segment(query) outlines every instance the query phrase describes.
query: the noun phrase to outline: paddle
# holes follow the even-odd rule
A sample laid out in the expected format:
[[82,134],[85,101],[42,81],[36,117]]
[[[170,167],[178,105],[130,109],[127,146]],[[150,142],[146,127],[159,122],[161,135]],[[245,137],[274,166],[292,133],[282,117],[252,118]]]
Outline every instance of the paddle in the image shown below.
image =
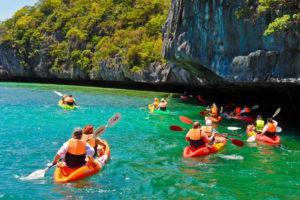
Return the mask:
[[193,124],[193,123],[189,118],[182,116],[180,116],[179,119],[183,122],[189,124]]
[[224,136],[222,136],[229,140],[235,145],[240,147],[244,146],[244,142],[240,140],[236,139],[232,139]]
[[204,115],[208,112],[206,111],[202,111],[198,113],[201,115]]
[[227,127],[228,130],[238,130],[242,128],[239,127]]
[[169,102],[173,95],[174,94],[169,94],[166,100],[168,102]]
[[279,114],[281,110],[280,106],[279,109],[278,107],[272,117],[273,118]]
[[197,97],[199,101],[202,101],[200,102],[205,103],[205,101],[199,94]]
[[[169,128],[171,129],[169,130],[176,131],[187,131],[190,129],[185,129],[179,126],[175,125],[171,125]],[[241,137],[240,135],[227,133],[219,134],[222,136],[225,135],[223,136],[227,135]]]
[[57,91],[54,91],[55,95],[56,93],[57,95],[62,97],[63,95],[63,94]]

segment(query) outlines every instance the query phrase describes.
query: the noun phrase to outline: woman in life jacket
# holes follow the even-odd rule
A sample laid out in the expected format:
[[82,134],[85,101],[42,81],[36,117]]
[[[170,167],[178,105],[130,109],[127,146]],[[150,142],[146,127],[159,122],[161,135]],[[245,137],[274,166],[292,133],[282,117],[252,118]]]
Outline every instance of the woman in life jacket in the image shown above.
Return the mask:
[[270,118],[268,120],[267,118],[267,123],[264,127],[262,133],[263,134],[264,134],[269,137],[275,137],[276,130],[278,123],[278,122]]
[[159,102],[158,98],[155,98],[153,103],[152,103],[155,109],[158,109]]
[[165,101],[162,97],[161,102],[158,106],[160,110],[165,111],[167,110],[167,104],[166,99]]
[[209,143],[209,140],[206,134],[205,133],[201,133],[201,126],[199,122],[195,122],[194,124],[193,122],[193,128],[189,130],[187,134],[186,135],[186,142],[187,140],[190,144],[190,146],[196,149],[200,147],[205,146]]
[[214,144],[222,142],[221,138],[218,136],[216,136],[216,133],[218,133],[212,126],[212,121],[210,120],[206,120],[206,125],[201,127],[201,133],[206,134],[209,140],[209,145],[214,145]]
[[88,163],[89,162],[93,162],[94,149],[88,144],[85,141],[81,140],[82,136],[82,129],[78,127],[79,128],[75,128],[72,134],[72,138],[67,141],[63,145],[59,150],[56,155],[52,163],[52,164],[56,165],[60,157],[65,158],[65,163],[68,167],[73,168],[78,168],[85,165],[86,163],[86,155],[89,159]]
[[65,99],[65,100],[67,103],[67,105],[73,106],[74,104],[77,105],[77,102],[76,104],[75,100],[72,95],[68,95],[70,96]]
[[255,123],[255,130],[257,133],[261,133],[262,132],[265,125],[265,123],[261,116],[262,115],[257,115],[257,119]]
[[[94,147],[95,154],[94,152],[94,157],[100,157],[104,152],[105,144],[101,141],[102,140],[98,138],[94,138],[90,140],[89,139],[88,143],[93,149]],[[86,125],[83,130],[83,135],[81,139],[86,141],[87,140],[92,137],[92,136],[94,132],[94,126],[90,125]]]

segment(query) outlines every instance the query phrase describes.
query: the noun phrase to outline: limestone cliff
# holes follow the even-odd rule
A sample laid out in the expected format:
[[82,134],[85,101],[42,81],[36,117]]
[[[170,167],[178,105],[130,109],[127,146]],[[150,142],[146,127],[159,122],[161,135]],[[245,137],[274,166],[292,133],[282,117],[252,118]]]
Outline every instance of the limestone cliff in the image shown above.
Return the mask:
[[254,82],[287,81],[300,83],[300,37],[296,32],[290,31],[289,33],[275,34],[267,37],[263,36],[264,31],[267,27],[266,18],[258,19],[255,24],[237,19],[234,12],[241,6],[243,1],[237,0],[173,0],[166,23],[163,28],[164,40],[163,57],[175,64],[186,69],[196,75],[202,74],[203,70],[208,69],[214,72],[219,76],[229,81],[236,82]]

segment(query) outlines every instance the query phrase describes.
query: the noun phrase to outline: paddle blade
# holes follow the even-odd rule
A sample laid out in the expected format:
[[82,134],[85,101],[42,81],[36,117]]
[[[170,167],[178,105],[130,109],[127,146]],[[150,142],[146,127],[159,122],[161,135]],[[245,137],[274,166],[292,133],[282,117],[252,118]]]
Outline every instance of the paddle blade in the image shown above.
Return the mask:
[[205,103],[205,101],[199,94],[197,97],[199,101],[202,101],[200,102]]
[[24,180],[31,180],[43,178],[45,174],[46,170],[45,169],[43,170],[37,170],[32,173],[26,177],[22,177],[19,179]]
[[230,139],[233,144],[240,147],[244,146],[244,142],[240,140],[236,139]]
[[201,115],[204,115],[208,112],[206,111],[202,111],[198,113]]
[[189,118],[182,116],[180,116],[179,119],[183,122],[189,124],[193,124],[193,123]]
[[57,91],[55,91],[53,92],[57,94],[57,95],[62,97],[63,95],[63,94]]
[[184,129],[179,126],[173,125],[172,124],[169,128],[171,129],[169,130],[176,131],[183,131]]
[[281,110],[281,108],[278,108],[275,112],[273,116],[271,117],[273,118],[279,114]]
[[110,119],[109,119],[107,123],[107,127],[112,127],[113,126],[121,120],[121,114],[119,113],[114,114]]
[[259,105],[255,105],[250,108],[253,110],[260,108],[259,107]]
[[88,140],[98,137],[103,134],[106,130],[106,126],[102,125],[103,126],[98,127],[95,132],[94,132],[92,137],[89,139]]
[[242,128],[239,127],[227,127],[228,130],[238,130]]

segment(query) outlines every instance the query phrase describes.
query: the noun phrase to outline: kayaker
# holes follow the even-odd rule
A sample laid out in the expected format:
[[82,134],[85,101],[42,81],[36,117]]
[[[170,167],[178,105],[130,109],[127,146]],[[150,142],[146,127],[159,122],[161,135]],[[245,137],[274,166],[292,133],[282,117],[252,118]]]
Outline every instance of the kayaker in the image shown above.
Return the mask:
[[64,104],[68,103],[66,101],[67,95],[65,93],[62,98],[62,103]]
[[158,106],[160,110],[165,111],[167,110],[167,104],[166,100],[163,99],[165,98],[162,98],[160,104]]
[[261,116],[262,115],[257,115],[257,119],[255,123],[255,130],[257,133],[261,133],[262,132],[265,125],[265,123]]
[[230,115],[234,116],[235,114],[236,117],[241,115],[242,111],[242,109],[240,107],[236,107],[235,110],[230,113]]
[[[97,138],[94,138],[90,140],[89,139],[88,143],[90,146],[94,148],[95,154],[94,152],[94,157],[99,156],[101,156],[102,151],[105,146],[101,139]],[[94,131],[94,126],[90,125],[86,125],[83,130],[83,135],[81,139],[83,140],[87,140],[88,139],[93,135]]]
[[72,95],[68,95],[70,96],[65,99],[65,100],[67,103],[67,105],[73,106],[74,104],[77,105],[76,101],[75,100]]
[[262,133],[263,134],[269,137],[274,137],[276,132],[276,127],[277,129],[278,122],[272,119],[273,118],[269,118],[267,119],[267,123],[264,127]]
[[64,157],[66,165],[71,168],[77,168],[82,166],[86,164],[86,160],[85,162],[86,156],[87,156],[89,160],[88,162],[92,162],[93,160],[94,150],[89,144],[82,140],[81,139],[83,134],[82,129],[78,127],[74,129],[72,135],[72,139],[64,143],[57,153],[52,163],[52,164],[56,165],[59,159],[59,158]]
[[218,133],[212,126],[212,120],[206,120],[206,122],[205,126],[202,126],[201,129],[201,133],[205,134],[205,136],[206,134],[209,140],[209,144],[212,145],[216,144],[217,143],[222,142],[222,140],[217,136],[214,134]]
[[251,110],[249,107],[245,106],[243,106],[245,107],[241,110],[240,115],[244,115],[243,116],[250,114]]
[[209,143],[209,139],[205,133],[201,133],[201,126],[199,122],[194,122],[193,124],[193,128],[189,130],[187,134],[186,135],[186,141],[190,142],[190,146],[196,149],[202,146],[204,146],[208,144]]
[[155,109],[158,109],[159,102],[158,98],[155,98],[153,103],[152,103]]

